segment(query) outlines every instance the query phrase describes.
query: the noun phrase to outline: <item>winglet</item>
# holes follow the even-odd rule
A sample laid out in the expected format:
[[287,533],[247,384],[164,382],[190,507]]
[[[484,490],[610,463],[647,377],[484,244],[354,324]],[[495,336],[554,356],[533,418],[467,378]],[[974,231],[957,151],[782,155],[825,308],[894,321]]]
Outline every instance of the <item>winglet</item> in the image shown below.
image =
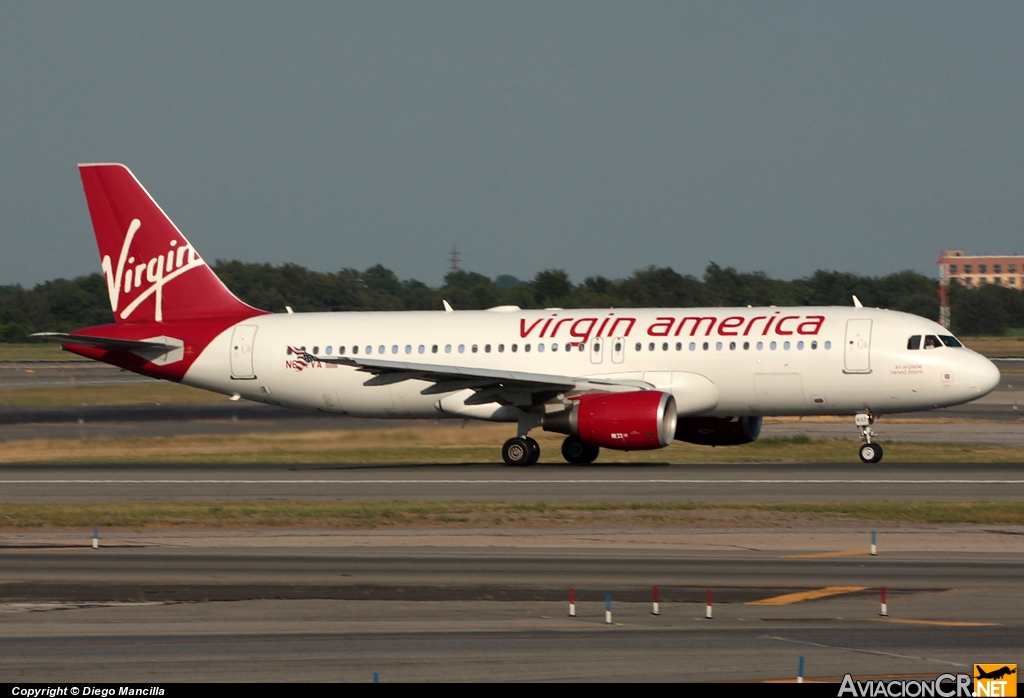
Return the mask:
[[448,302],[447,300],[442,300],[446,312],[454,312],[453,308],[452,307]]
[[852,295],[854,306],[854,307],[858,308],[862,308],[863,306],[861,302],[856,295]]

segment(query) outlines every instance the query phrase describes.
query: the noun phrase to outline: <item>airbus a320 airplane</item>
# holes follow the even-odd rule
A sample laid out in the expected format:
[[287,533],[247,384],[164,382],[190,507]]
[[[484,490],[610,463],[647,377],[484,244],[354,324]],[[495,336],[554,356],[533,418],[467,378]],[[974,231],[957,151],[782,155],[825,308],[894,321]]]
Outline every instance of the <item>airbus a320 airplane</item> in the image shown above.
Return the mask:
[[73,331],[33,335],[61,342],[68,351],[153,377],[272,405],[365,417],[420,418],[465,418],[516,424],[516,435],[504,444],[501,455],[507,465],[532,465],[541,451],[529,432],[536,428],[566,434],[561,453],[571,463],[592,463],[601,447],[619,450],[659,449],[677,440],[706,445],[738,445],[756,440],[764,415],[841,415],[853,417],[862,439],[860,460],[877,463],[883,455],[871,426],[878,415],[957,405],[987,394],[999,383],[999,370],[984,357],[968,349],[935,322],[901,312],[855,307],[522,310],[512,305],[477,311],[394,312],[270,314],[241,302],[222,283],[129,170],[121,164],[79,165],[115,323]]

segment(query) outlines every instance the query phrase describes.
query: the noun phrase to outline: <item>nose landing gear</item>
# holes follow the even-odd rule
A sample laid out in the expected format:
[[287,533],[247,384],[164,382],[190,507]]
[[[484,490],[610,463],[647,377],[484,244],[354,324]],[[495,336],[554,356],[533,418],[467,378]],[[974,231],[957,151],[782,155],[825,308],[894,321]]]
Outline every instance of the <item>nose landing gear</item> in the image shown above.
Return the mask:
[[872,443],[872,437],[878,436],[871,427],[874,421],[874,416],[869,413],[858,413],[855,417],[855,423],[861,433],[861,440],[864,442],[860,448],[859,455],[862,462],[867,463],[876,463],[882,460],[883,454],[883,449],[878,443]]

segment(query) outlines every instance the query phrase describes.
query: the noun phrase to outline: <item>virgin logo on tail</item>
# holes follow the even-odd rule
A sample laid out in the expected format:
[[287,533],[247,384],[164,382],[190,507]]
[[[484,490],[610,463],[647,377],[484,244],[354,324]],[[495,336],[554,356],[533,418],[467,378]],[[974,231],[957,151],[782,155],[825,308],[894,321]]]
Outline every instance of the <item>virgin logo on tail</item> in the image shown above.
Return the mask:
[[[104,255],[101,261],[112,309],[122,319],[128,319],[137,308],[148,298],[155,295],[155,321],[162,322],[163,286],[192,269],[207,266],[188,242],[181,244],[176,240],[170,240],[168,252],[137,262],[135,256],[129,256],[133,239],[141,227],[141,221],[136,218],[130,223],[123,242],[115,271],[109,255]],[[122,310],[121,303],[137,289],[142,289]]]

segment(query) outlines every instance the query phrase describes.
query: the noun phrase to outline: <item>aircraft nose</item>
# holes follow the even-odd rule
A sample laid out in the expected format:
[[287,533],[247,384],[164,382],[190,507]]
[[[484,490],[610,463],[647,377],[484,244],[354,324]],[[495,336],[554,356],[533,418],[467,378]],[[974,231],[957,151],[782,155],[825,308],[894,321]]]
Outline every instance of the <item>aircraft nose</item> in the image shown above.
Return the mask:
[[993,390],[999,384],[1000,378],[1000,372],[993,362],[982,356],[976,356],[971,364],[969,375],[970,375],[969,386],[972,393],[976,393],[979,397],[987,394]]

